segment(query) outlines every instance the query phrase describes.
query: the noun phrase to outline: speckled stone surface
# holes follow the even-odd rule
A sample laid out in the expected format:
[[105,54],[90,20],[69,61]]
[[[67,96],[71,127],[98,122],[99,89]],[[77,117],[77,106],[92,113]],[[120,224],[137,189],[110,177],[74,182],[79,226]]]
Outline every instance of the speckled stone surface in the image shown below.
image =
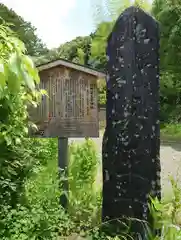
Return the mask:
[[[130,7],[123,12],[118,19],[108,39],[107,52],[107,98],[106,109],[107,113],[106,120],[106,126],[103,138],[102,150],[103,172],[103,204],[102,215],[103,221],[124,217],[132,217],[144,220],[149,221],[148,200],[149,196],[161,198],[160,170],[160,158],[159,160],[160,144],[159,108],[159,30],[157,22],[150,16],[140,9],[134,7]],[[134,227],[134,230],[139,232],[137,223]]]

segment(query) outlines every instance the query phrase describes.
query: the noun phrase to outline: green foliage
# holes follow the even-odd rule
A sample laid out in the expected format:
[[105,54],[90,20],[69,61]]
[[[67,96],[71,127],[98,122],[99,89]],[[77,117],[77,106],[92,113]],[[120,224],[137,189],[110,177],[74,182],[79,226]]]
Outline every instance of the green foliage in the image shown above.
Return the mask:
[[99,104],[101,105],[105,105],[106,101],[106,84],[105,79],[99,79],[98,82],[97,87],[98,85],[99,93]]
[[95,188],[95,184],[98,164],[98,158],[96,150],[94,144],[91,140],[87,139],[82,145],[77,144],[72,144],[70,147],[70,151],[69,174],[69,182],[70,196],[69,194],[70,202],[70,210],[72,214],[76,217],[76,221],[80,221],[84,219],[84,220],[89,222],[89,218],[93,216],[96,218],[97,213],[95,205],[100,201],[100,194],[96,192]]
[[46,54],[34,59],[37,65],[61,58],[77,63],[87,65],[89,65],[90,52],[90,48],[91,42],[92,41],[91,36],[86,36],[88,37],[78,37],[75,39],[71,41],[64,44],[60,45],[60,47],[51,50]]
[[160,55],[161,81],[160,79],[161,87],[161,120],[165,122],[174,121],[180,121],[180,113],[181,105],[180,96],[181,92],[180,66],[181,62],[180,53],[181,46],[180,41],[181,31],[180,33],[181,27],[181,22],[180,18],[181,14],[181,10],[179,2],[164,1],[160,0],[156,0],[153,2],[152,13],[160,24]]
[[47,50],[45,46],[40,39],[36,36],[35,31],[36,33],[36,28],[29,22],[27,22],[21,17],[16,14],[12,9],[8,9],[5,5],[1,3],[0,6],[0,16],[3,21],[5,21],[5,23],[9,23],[11,24],[10,27],[17,35],[20,39],[25,45],[27,50],[27,54],[33,56],[37,56],[41,54],[43,54],[47,52]]
[[149,1],[145,0],[133,0],[135,1],[127,0],[120,1],[118,0],[92,0],[91,4],[92,8],[92,14],[95,24],[98,25],[102,22],[103,22],[107,19],[112,20],[110,21],[115,21],[121,13],[123,11],[127,8],[133,5],[136,5],[142,8],[147,11],[150,11],[151,7],[151,5]]
[[106,57],[106,49],[107,41],[108,37],[111,32],[117,18],[121,13],[124,10],[128,7],[132,5],[136,5],[145,9],[148,11],[150,10],[150,5],[148,1],[140,1],[138,0],[133,2],[129,0],[120,1],[118,0],[107,0],[103,1],[93,1],[92,6],[94,7],[93,10],[93,14],[96,19],[95,20],[97,24],[97,27],[95,33],[94,33],[92,42],[91,47],[91,62],[94,67],[99,69],[101,70],[105,70],[107,60]]
[[106,55],[106,51],[107,39],[112,29],[114,22],[114,21],[110,22],[103,22],[99,24],[95,33],[94,34],[91,46],[91,61],[94,68],[97,68],[101,70],[105,70],[105,68],[107,60]]
[[181,223],[180,219],[181,215],[181,190],[177,182],[171,178],[171,182],[173,191],[173,196],[170,202],[160,202],[156,199],[152,200],[152,204],[150,205],[150,209],[152,213],[154,220],[154,229],[161,229],[161,236],[159,237],[154,237],[152,233],[150,231],[148,240],[160,240],[158,239],[171,240],[169,239],[179,240],[181,237]]
[[[70,199],[70,205],[68,213],[67,213],[60,207],[59,198],[63,191],[59,186],[57,162],[57,139],[45,139],[42,146],[39,139],[37,143],[39,142],[39,152],[41,149],[40,160],[44,164],[35,166],[34,174],[30,178],[26,180],[25,188],[26,198],[26,205],[17,205],[16,209],[12,209],[8,207],[4,207],[1,212],[0,231],[0,237],[2,240],[29,239],[58,239],[58,237],[65,237],[72,235],[72,233],[88,235],[92,232],[92,229],[97,222],[97,215],[94,211],[100,208],[101,201],[100,194],[100,189],[97,194],[93,185],[95,180],[97,167],[97,155],[92,142],[89,140],[80,145],[70,145],[70,164],[69,169],[70,187],[70,191],[69,195]],[[48,154],[49,161],[44,162],[43,159]],[[78,168],[77,166],[74,161],[78,161]]]
[[[97,154],[93,144],[89,139],[81,144],[70,144],[69,184],[70,188],[69,197],[70,201],[67,213],[59,206],[59,197],[62,193],[62,189],[59,186],[57,162],[57,139],[45,139],[42,146],[38,145],[41,150],[40,158],[44,158],[47,153],[49,160],[43,165],[35,166],[35,174],[26,180],[26,205],[17,205],[16,209],[12,209],[7,206],[3,208],[1,212],[0,231],[0,237],[2,240],[35,239],[62,239],[83,237],[79,239],[114,240],[128,240],[132,239],[129,232],[113,238],[107,236],[100,230],[101,224],[100,217],[97,213],[101,214],[101,189],[97,190],[94,186],[94,182],[96,177],[96,170],[98,166]],[[161,240],[180,239],[181,233],[180,229],[181,225],[180,219],[181,209],[181,190],[173,179],[171,179],[173,191],[173,197],[168,201],[159,202],[157,199],[153,199],[150,208],[154,218],[154,223],[155,229],[161,229],[161,237],[155,236],[149,228],[145,229],[148,235],[148,240]]]
[[[22,18],[17,16],[12,10],[8,10],[5,6],[1,4],[0,10],[2,14],[1,15],[6,21],[14,24],[13,28],[24,42],[29,52],[27,53],[37,56],[32,59],[38,64],[48,62],[59,58],[63,58],[74,62],[87,65],[98,69],[104,71],[106,66],[106,56],[105,51],[107,42],[107,38],[111,31],[117,17],[125,8],[135,4],[149,12],[159,21],[161,30],[161,38],[160,42],[161,46],[160,52],[161,58],[161,121],[167,122],[171,121],[180,121],[180,81],[180,35],[181,23],[180,19],[181,13],[179,1],[171,2],[172,1],[154,0],[152,7],[148,1],[136,0],[133,2],[129,0],[120,1],[114,0],[106,0],[104,1],[91,1],[92,9],[92,13],[96,26],[95,32],[90,34],[90,36],[82,37],[78,37],[71,41],[61,45],[58,49],[53,49],[47,52],[45,51],[42,56],[40,49],[43,49],[43,46],[38,45],[34,31],[35,30],[30,23],[24,22]],[[99,104],[105,104],[106,94],[105,88],[100,85],[99,92]],[[4,79],[0,77],[0,81],[3,83]],[[36,51],[31,49],[35,47]]]
[[[0,131],[0,147],[1,151],[0,158],[0,240],[10,240],[60,239],[70,237],[74,233],[78,236],[82,236],[86,239],[113,239],[101,232],[101,189],[96,187],[96,176],[99,165],[97,153],[92,141],[88,139],[81,145],[72,144],[70,148],[69,169],[68,175],[69,183],[69,203],[68,212],[61,208],[59,202],[59,196],[63,193],[57,171],[57,139],[27,139],[29,125],[27,108],[31,105],[37,105],[40,98],[40,93],[34,89],[39,80],[38,74],[31,59],[25,55],[25,46],[6,25],[0,24]],[[159,0],[155,0],[153,13],[160,22],[163,30],[161,37],[161,59],[162,65],[161,90],[162,118],[164,122],[169,118],[175,121],[180,122],[180,74],[179,63],[180,9],[178,4],[172,5],[168,2],[164,3]],[[104,69],[106,61],[105,54],[106,39],[113,26],[115,19],[110,22],[106,20],[100,22],[95,33],[88,37],[76,39],[69,43],[62,45],[59,49],[53,50],[42,60],[50,60],[56,57],[62,57],[68,60],[93,66]],[[156,236],[148,229],[148,240],[175,239],[181,239],[181,191],[176,183],[171,179],[174,195],[170,202],[160,202],[156,200],[152,200],[151,208],[154,219],[155,229],[161,229],[161,237]],[[25,24],[28,38],[23,38],[24,30],[20,26],[23,22],[22,18],[18,19],[15,13],[1,5],[0,10],[4,19],[15,24],[14,29],[23,40],[30,54],[39,55],[41,47],[33,37],[33,30],[31,25]],[[172,135],[176,133],[180,134],[180,124],[166,126],[161,133],[168,132]],[[99,80],[99,102],[103,104],[105,100],[105,82]],[[114,11],[118,9],[118,5],[110,5],[112,9],[109,16],[115,16]],[[114,239],[130,239],[130,232]],[[128,0],[119,5],[121,9],[130,4]],[[135,4],[144,4],[137,0]],[[106,1],[112,4],[114,1]],[[175,61],[172,56],[176,56]]]
[[[30,152],[37,151],[32,158],[34,165],[31,165],[31,175],[23,182],[25,189],[24,191],[25,195],[25,201],[18,204],[14,210],[11,206],[4,206],[1,211],[0,226],[0,238],[3,239],[13,240],[18,239],[57,239],[59,231],[66,235],[67,232],[71,225],[68,217],[59,205],[59,197],[62,191],[59,188],[56,163],[57,161],[57,144],[56,139],[51,139],[33,140],[27,140],[33,142],[32,146],[28,145],[30,148]],[[26,148],[22,148],[23,151]]]
[[[153,16],[159,21],[161,30],[160,43],[161,47],[160,51],[161,65],[161,81],[160,79],[161,87],[161,121],[164,122],[176,121],[176,122],[180,121],[181,102],[180,99],[181,91],[180,82],[181,84],[180,77],[180,35],[181,37],[180,31],[181,23],[180,19],[181,13],[179,2],[174,2],[174,4],[170,1],[163,2],[162,0],[154,0],[152,10],[150,4],[146,1],[135,1],[133,4],[129,1],[118,1],[106,0],[108,1],[103,1],[94,3],[96,15],[99,19],[97,29],[93,36],[91,47],[91,64],[98,69],[105,70],[106,64],[106,55],[105,51],[107,42],[107,38],[113,27],[115,20],[118,16],[124,9],[132,4],[137,5],[142,8],[152,13]],[[105,89],[100,84],[99,91],[99,103],[105,104],[106,94]],[[108,17],[109,21],[105,21]]]
[[181,39],[181,17],[180,19],[181,13],[181,9],[179,3],[175,2],[174,4],[170,1],[165,1],[164,4],[162,0],[155,0],[153,4],[153,7],[152,12],[156,19],[159,21],[161,29],[161,39],[160,44],[161,48],[160,52],[161,56],[161,68],[165,71],[171,71],[172,74],[179,73],[180,71],[180,62],[181,64],[180,56],[179,51],[180,53],[181,45],[180,41]]
[[0,147],[1,151],[0,162],[0,210],[6,206],[14,207],[19,203],[24,200],[24,182],[32,170],[33,166],[39,163],[35,161],[38,156],[38,148],[34,141],[27,140],[28,126],[28,118],[27,105],[36,103],[40,95],[35,89],[35,84],[40,82],[37,71],[34,67],[33,62],[24,54],[25,48],[23,43],[16,38],[11,30],[5,25],[0,25],[0,50],[1,54],[0,59],[0,72],[1,76],[0,93]]
[[161,127],[161,139],[164,140],[179,141],[180,141],[181,137],[181,125],[179,122],[178,124],[174,123],[171,123],[167,124],[162,124]]

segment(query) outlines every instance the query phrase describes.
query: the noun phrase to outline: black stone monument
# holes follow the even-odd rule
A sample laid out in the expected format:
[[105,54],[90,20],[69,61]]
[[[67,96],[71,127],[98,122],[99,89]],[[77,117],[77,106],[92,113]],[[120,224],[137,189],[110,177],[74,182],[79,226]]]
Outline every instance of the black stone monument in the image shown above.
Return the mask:
[[[148,207],[149,200],[149,196],[161,198],[160,171],[160,161],[159,157],[160,147],[159,104],[159,30],[158,23],[149,15],[139,8],[135,7],[129,7],[119,17],[108,39],[107,50],[107,80],[106,126],[103,138],[102,154],[103,168],[103,191],[102,218],[103,222],[125,217],[135,218],[146,221],[151,224],[151,220]],[[140,222],[134,220],[131,225],[133,232],[144,235]]]

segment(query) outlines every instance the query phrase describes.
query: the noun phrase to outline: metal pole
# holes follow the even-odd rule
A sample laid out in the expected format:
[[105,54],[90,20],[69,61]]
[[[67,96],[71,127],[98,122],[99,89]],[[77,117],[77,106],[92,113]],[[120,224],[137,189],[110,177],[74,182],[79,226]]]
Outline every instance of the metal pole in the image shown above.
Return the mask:
[[66,208],[68,203],[68,197],[67,199],[68,193],[68,178],[67,180],[68,174],[67,175],[68,171],[68,138],[60,137],[58,139],[58,159],[59,175],[64,174],[64,177],[63,182],[61,182],[63,193],[60,197],[60,203],[63,208]]

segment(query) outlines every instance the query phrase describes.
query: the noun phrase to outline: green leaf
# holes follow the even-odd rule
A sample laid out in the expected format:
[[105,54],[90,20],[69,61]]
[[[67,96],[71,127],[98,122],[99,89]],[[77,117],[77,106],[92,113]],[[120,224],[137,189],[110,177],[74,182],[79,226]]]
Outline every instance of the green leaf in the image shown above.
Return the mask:
[[12,72],[17,76],[20,81],[21,77],[21,63],[18,55],[16,54],[18,53],[14,53],[10,56],[9,63],[9,67],[11,71]]
[[37,131],[38,129],[37,125],[33,123],[30,123],[30,126],[32,129]]
[[3,88],[6,84],[5,67],[4,65],[3,62],[0,62],[0,86]]
[[28,73],[29,74],[30,74],[34,81],[38,84],[40,81],[38,71],[35,67],[35,66],[31,58],[25,55],[24,55],[22,59],[23,65],[22,64],[23,69],[26,69]]
[[23,127],[25,128],[23,129],[26,134],[28,134],[28,128],[27,127]]
[[23,52],[24,53],[26,49],[25,50],[25,46],[24,43],[17,38],[15,37],[11,37],[11,39],[15,48],[20,52]]
[[7,145],[11,145],[12,141],[11,137],[7,135],[5,135],[4,138],[7,144]]
[[41,89],[40,92],[43,96],[44,95],[48,96],[48,94],[46,90],[45,89]]
[[9,89],[11,93],[15,93],[19,92],[21,84],[19,77],[18,79],[14,72],[12,72],[9,68],[8,71],[9,69],[8,74],[8,82],[7,84]]
[[22,71],[23,78],[25,82],[25,83],[28,87],[28,88],[32,90],[30,91],[34,91],[35,87],[34,81],[31,75],[29,75],[26,71]]
[[21,143],[21,139],[17,137],[16,139],[15,137],[15,142],[17,145]]

